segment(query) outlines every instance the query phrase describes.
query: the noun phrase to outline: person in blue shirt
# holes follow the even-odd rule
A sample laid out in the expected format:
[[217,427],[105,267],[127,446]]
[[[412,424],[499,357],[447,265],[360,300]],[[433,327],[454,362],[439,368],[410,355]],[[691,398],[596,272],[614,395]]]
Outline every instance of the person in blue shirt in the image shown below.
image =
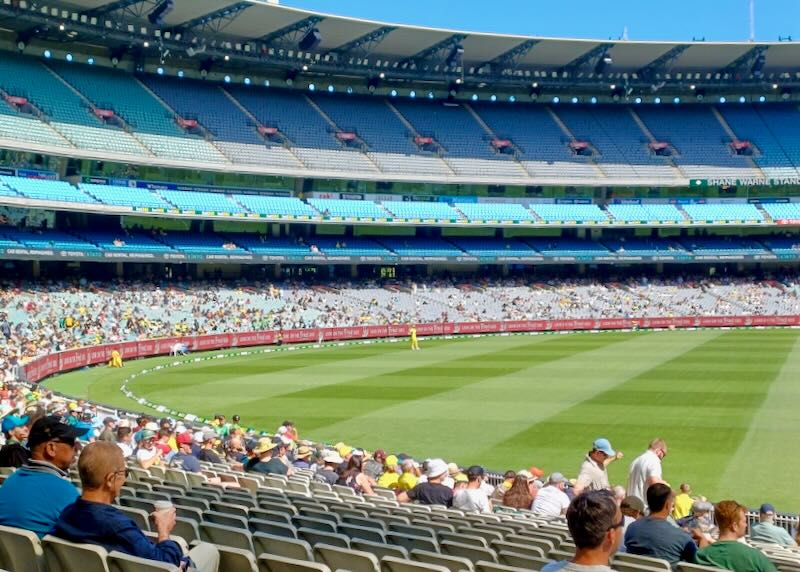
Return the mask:
[[51,534],[73,542],[100,545],[110,552],[118,551],[142,558],[168,563],[185,569],[190,567],[203,571],[216,571],[219,565],[219,553],[215,546],[207,543],[200,543],[185,556],[180,545],[168,537],[176,524],[176,512],[174,507],[154,512],[151,516],[157,536],[156,542],[151,541],[138,527],[135,522],[113,504],[125,482],[128,471],[121,449],[113,443],[99,441],[87,445],[80,456],[78,466],[82,487],[82,494],[75,502],[65,508],[56,522]]
[[188,472],[198,473],[202,472],[202,467],[199,460],[192,452],[193,437],[190,431],[186,431],[175,437],[179,448],[178,452],[173,455],[169,463],[170,467],[180,468]]
[[9,526],[29,530],[35,533],[41,538],[50,531],[63,509],[77,499],[78,491],[70,481],[68,471],[75,457],[75,443],[80,430],[62,422],[61,418],[54,416],[40,418],[33,424],[28,437],[31,456],[28,462],[8,477],[0,490],[0,525]]

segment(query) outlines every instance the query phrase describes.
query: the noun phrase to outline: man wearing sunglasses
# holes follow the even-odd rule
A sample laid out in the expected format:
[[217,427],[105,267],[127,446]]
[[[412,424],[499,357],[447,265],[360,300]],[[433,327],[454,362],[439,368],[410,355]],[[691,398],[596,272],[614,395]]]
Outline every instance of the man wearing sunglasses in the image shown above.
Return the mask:
[[541,572],[612,572],[608,561],[616,553],[621,542],[624,518],[611,493],[605,490],[588,491],[574,498],[566,512],[568,527],[576,547],[575,555],[572,560],[553,562],[542,568]]
[[184,556],[181,546],[168,538],[176,523],[176,512],[174,507],[155,511],[151,516],[157,536],[157,542],[151,541],[139,528],[133,520],[113,505],[125,482],[128,471],[121,449],[113,443],[99,441],[90,444],[83,450],[79,459],[78,466],[82,487],[82,495],[72,504],[66,507],[57,521],[52,532],[55,536],[74,542],[101,545],[109,551],[117,551],[143,558],[172,564],[183,569],[194,568],[204,571],[216,571],[219,564],[219,553],[212,544],[201,543]]
[[68,471],[75,458],[75,448],[76,438],[84,431],[64,423],[56,415],[39,419],[33,425],[29,433],[28,440],[31,456],[27,463],[12,474],[0,488],[0,525],[10,526],[29,530],[42,537],[50,531],[63,509],[75,501],[78,496],[77,490],[69,480]]

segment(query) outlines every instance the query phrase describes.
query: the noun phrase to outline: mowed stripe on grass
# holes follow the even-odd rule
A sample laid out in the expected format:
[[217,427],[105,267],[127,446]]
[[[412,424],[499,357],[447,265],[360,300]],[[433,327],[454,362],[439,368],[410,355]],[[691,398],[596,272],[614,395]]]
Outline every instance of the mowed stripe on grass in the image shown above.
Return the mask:
[[[593,438],[604,434],[628,456],[611,468],[612,480],[623,483],[628,465],[653,436],[663,436],[671,444],[664,475],[675,485],[687,479],[700,494],[733,496],[752,505],[764,501],[753,489],[747,468],[757,463],[767,473],[785,476],[797,468],[775,447],[760,448],[763,437],[779,443],[780,424],[769,415],[773,406],[789,418],[791,405],[800,404],[800,393],[790,384],[800,362],[799,334],[791,330],[616,333],[464,338],[453,340],[422,340],[423,351],[411,353],[406,342],[309,349],[189,364],[136,379],[131,388],[154,401],[202,415],[239,413],[248,425],[272,430],[283,418],[294,418],[305,437],[333,442],[342,440],[367,447],[381,446],[422,456],[445,456],[464,464],[479,462],[496,469],[519,468],[533,464],[574,475]],[[118,392],[120,378],[134,371],[172,358],[130,362],[122,373],[99,368],[58,377],[50,385],[65,392],[87,390],[91,398],[136,408]],[[770,500],[780,501],[790,496],[771,490]]]

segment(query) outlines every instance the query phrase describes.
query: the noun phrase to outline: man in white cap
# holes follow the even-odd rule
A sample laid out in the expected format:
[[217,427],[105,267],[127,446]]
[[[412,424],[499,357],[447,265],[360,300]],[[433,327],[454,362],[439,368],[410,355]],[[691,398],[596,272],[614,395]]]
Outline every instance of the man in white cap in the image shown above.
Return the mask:
[[400,503],[415,501],[421,504],[452,506],[453,498],[453,490],[442,484],[443,479],[448,476],[448,465],[441,459],[431,459],[427,464],[427,469],[426,474],[427,478],[426,482],[420,483],[410,490],[402,492],[398,495],[397,499]]
[[607,472],[607,468],[610,463],[623,457],[622,452],[618,452],[613,449],[608,439],[604,438],[598,438],[593,442],[592,449],[587,453],[578,475],[574,489],[574,493],[576,496],[586,491],[593,490],[610,490],[610,485]]
[[322,457],[322,460],[324,464],[315,474],[315,478],[331,485],[336,484],[339,478],[336,468],[337,469],[344,461],[337,451],[325,451]]
[[567,480],[561,473],[556,472],[550,475],[547,485],[539,490],[533,502],[532,509],[535,515],[546,517],[556,517],[565,515],[570,503],[570,499],[565,492]]
[[661,483],[666,484],[662,477],[662,460],[667,456],[667,445],[663,439],[657,438],[650,442],[648,449],[631,463],[626,489],[628,496],[635,496],[646,502],[646,493],[649,487],[654,484]]

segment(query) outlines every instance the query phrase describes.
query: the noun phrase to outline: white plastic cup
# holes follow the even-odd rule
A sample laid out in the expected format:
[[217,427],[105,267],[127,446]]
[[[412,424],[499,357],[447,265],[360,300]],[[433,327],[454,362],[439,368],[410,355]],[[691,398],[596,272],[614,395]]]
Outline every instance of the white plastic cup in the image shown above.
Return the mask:
[[154,502],[155,512],[167,511],[173,509],[173,503],[170,501],[158,500]]

